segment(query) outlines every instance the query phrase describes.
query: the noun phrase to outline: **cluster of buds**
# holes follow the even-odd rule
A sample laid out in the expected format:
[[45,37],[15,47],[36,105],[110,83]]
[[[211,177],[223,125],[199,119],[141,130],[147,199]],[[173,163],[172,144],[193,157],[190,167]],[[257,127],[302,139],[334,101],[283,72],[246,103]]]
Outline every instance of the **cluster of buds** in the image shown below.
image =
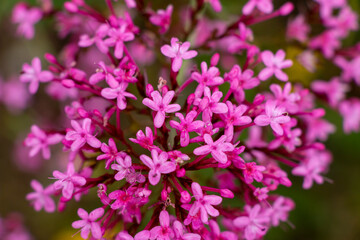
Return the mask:
[[[345,94],[352,88],[351,83],[360,84],[360,45],[343,48],[340,41],[358,28],[357,17],[345,1],[315,0],[309,4],[309,9],[291,20],[287,29],[287,38],[301,45],[303,50],[295,59],[308,71],[315,72],[317,60],[322,56],[341,68],[343,74],[328,81],[314,80],[310,90],[295,82],[287,72],[295,60],[287,59],[285,50],[279,49],[273,52],[254,44],[251,26],[278,17],[285,17],[293,11],[293,4],[288,2],[279,7],[273,5],[272,0],[250,0],[243,6],[241,16],[234,22],[212,21],[201,11],[209,6],[216,12],[224,11],[220,0],[196,1],[196,5],[168,6],[164,9],[152,10],[150,2],[142,0],[125,0],[126,6],[108,0],[104,1],[105,11],[100,11],[81,0],[66,1],[63,10],[53,8],[51,2],[43,0],[43,8],[30,7],[23,3],[16,5],[12,20],[19,25],[19,33],[28,38],[34,37],[34,24],[42,18],[55,17],[60,37],[67,39],[60,58],[46,52],[45,58],[49,64],[48,70],[43,70],[40,58],[34,58],[31,63],[23,65],[20,81],[28,84],[30,94],[37,93],[41,82],[53,86],[48,93],[65,105],[66,129],[44,129],[34,124],[24,143],[30,149],[29,156],[41,155],[45,159],[51,159],[50,145],[61,144],[68,155],[66,170],[52,172],[53,183],[45,187],[35,179],[30,183],[34,191],[26,197],[37,211],[64,211],[69,201],[78,201],[92,189],[97,188],[98,208],[87,210],[79,207],[78,214],[81,219],[73,222],[72,227],[81,230],[81,238],[126,240],[167,239],[207,240],[214,239],[261,239],[269,229],[287,221],[290,212],[296,204],[289,198],[276,193],[277,188],[292,187],[290,174],[304,178],[303,189],[310,189],[314,183],[322,184],[326,180],[324,176],[332,159],[330,153],[322,143],[335,130],[333,125],[324,119],[325,110],[317,107],[315,100],[320,99],[339,111],[344,118],[345,132],[358,131],[360,126],[360,99]],[[310,21],[321,23],[325,30],[310,38]],[[174,25],[171,20],[178,12],[182,12],[180,19],[185,25]],[[95,64],[86,64],[85,53]],[[149,66],[157,72],[151,76]],[[210,54],[211,59],[200,61]]]

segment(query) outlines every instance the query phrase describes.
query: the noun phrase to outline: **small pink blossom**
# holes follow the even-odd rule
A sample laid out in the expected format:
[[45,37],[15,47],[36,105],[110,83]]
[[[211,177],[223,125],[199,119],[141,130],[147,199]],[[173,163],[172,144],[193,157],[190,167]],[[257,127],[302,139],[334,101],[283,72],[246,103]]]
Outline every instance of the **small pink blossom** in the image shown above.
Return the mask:
[[194,182],[193,182],[191,186],[193,194],[196,200],[195,201],[192,205],[189,211],[189,216],[194,216],[200,212],[201,220],[203,223],[208,224],[208,215],[215,217],[219,216],[219,211],[212,206],[214,205],[218,205],[222,202],[222,198],[220,196],[212,195],[204,195],[200,185],[198,183]]
[[55,211],[55,204],[54,200],[49,196],[54,193],[54,189],[53,185],[50,185],[44,189],[42,185],[37,181],[32,179],[31,183],[31,187],[36,191],[26,195],[26,199],[30,201],[31,201],[31,205],[33,205],[35,210],[40,211],[43,207],[45,211],[50,213]]
[[12,22],[18,24],[19,24],[17,31],[19,35],[21,35],[28,39],[32,39],[34,36],[34,25],[41,20],[43,14],[41,10],[41,9],[33,7],[34,8],[29,8],[25,3],[21,2],[19,2],[14,8],[12,14]]
[[150,127],[146,127],[145,130],[145,135],[144,132],[141,130],[139,130],[136,134],[136,139],[134,138],[129,138],[129,140],[133,142],[138,144],[144,148],[150,150],[157,147],[153,145],[154,140],[155,138],[152,131]]
[[163,34],[168,31],[171,21],[171,16],[173,11],[173,7],[170,3],[165,10],[161,9],[156,12],[155,14],[151,15],[149,19],[151,23],[152,23],[155,25],[160,27],[160,34]]
[[286,31],[287,38],[291,39],[295,39],[301,42],[305,42],[307,40],[309,32],[311,31],[310,27],[305,21],[305,17],[302,15],[298,15],[298,16],[290,21],[289,22],[287,28],[287,33]]
[[146,240],[150,239],[150,235],[151,237],[150,231],[146,230],[143,230],[139,232],[133,237],[125,231],[120,232],[116,237],[115,240]]
[[277,101],[273,100],[268,100],[265,105],[265,114],[263,115],[259,115],[254,119],[254,123],[259,126],[266,126],[270,124],[271,127],[276,134],[281,135],[283,134],[283,130],[280,124],[286,123],[290,121],[290,117],[285,115],[284,116],[285,110],[283,107],[278,107],[277,105]]
[[195,111],[191,111],[186,115],[185,119],[184,116],[180,113],[176,113],[175,115],[180,119],[180,123],[177,122],[173,120],[170,121],[170,126],[176,129],[180,132],[180,145],[183,147],[187,146],[189,143],[190,138],[189,133],[190,132],[196,131],[198,129],[203,127],[205,123],[199,120],[194,121],[194,120],[197,116],[197,112]]
[[271,224],[274,226],[278,226],[280,223],[280,221],[287,221],[289,214],[290,211],[294,209],[295,205],[294,203],[291,199],[280,196],[274,201],[274,202],[271,207],[266,210],[266,214],[269,215]]
[[116,175],[114,176],[115,180],[119,181],[125,178],[127,174],[128,174],[130,170],[132,165],[132,161],[130,156],[128,155],[123,156],[125,157],[117,156],[116,158],[116,162],[119,164],[112,164],[111,168],[114,170],[118,171]]
[[196,51],[192,50],[188,51],[190,47],[190,42],[185,42],[183,43],[179,42],[179,39],[173,37],[171,40],[171,46],[169,45],[162,45],[161,50],[162,54],[172,59],[172,71],[177,73],[180,69],[182,64],[183,59],[187,60],[188,59],[194,58],[198,54]]
[[228,138],[224,135],[223,135],[216,141],[214,143],[212,138],[209,134],[205,134],[204,136],[204,140],[206,144],[195,149],[194,152],[195,155],[206,155],[210,153],[214,158],[217,162],[225,164],[228,160],[227,156],[224,152],[232,151],[234,148],[233,144],[224,141]]
[[96,221],[96,220],[104,215],[104,209],[102,208],[98,208],[94,210],[88,214],[84,209],[80,208],[78,209],[78,213],[79,217],[83,220],[77,220],[72,223],[72,227],[77,229],[81,227],[81,237],[84,239],[88,239],[88,236],[91,230],[92,237],[96,239],[101,239],[103,234],[100,226],[100,222]]
[[114,54],[117,59],[121,59],[123,56],[124,49],[125,47],[124,42],[132,41],[135,37],[134,34],[127,29],[127,24],[123,23],[119,28],[111,28],[108,32],[108,34],[109,38],[105,39],[104,44],[110,47],[114,47]]
[[249,15],[253,12],[255,8],[259,9],[262,12],[268,14],[272,12],[273,11],[273,7],[272,0],[249,0],[244,6],[242,11],[244,15]]
[[347,82],[349,82],[353,78],[358,86],[360,85],[360,58],[359,56],[354,58],[350,61],[348,61],[344,58],[339,56],[334,59],[334,63],[342,69],[342,72],[341,79]]
[[194,72],[191,74],[191,78],[199,83],[195,91],[195,95],[199,97],[203,94],[205,87],[210,86],[208,87],[221,85],[224,81],[222,77],[220,77],[220,73],[218,68],[213,66],[208,69],[206,62],[202,62],[201,65],[201,69],[202,73],[201,74],[198,72]]
[[200,98],[195,99],[194,105],[198,105],[199,107],[202,111],[203,116],[203,121],[208,122],[210,122],[213,115],[213,113],[219,114],[223,114],[228,112],[228,108],[226,104],[222,102],[220,102],[221,97],[222,98],[223,94],[221,91],[215,90],[211,95],[211,91],[209,87],[205,87],[204,92],[204,96],[202,99]]
[[29,151],[29,156],[32,157],[36,155],[39,151],[42,151],[42,155],[44,159],[50,159],[51,154],[50,152],[49,145],[53,145],[59,143],[63,139],[63,135],[59,134],[47,134],[37,126],[33,125],[31,128],[31,132],[25,140],[24,142],[27,147],[31,147],[32,148],[30,152]]
[[126,92],[126,88],[128,87],[128,83],[122,82],[121,82],[118,87],[114,88],[104,88],[101,92],[101,94],[104,98],[109,99],[117,99],[117,106],[120,110],[124,110],[126,107],[127,106],[126,97],[129,98],[136,100],[137,98],[132,94],[128,92]]
[[160,212],[159,220],[160,224],[160,226],[153,227],[150,231],[151,235],[151,239],[171,240],[175,236],[174,233],[173,229],[170,226],[170,220],[168,212],[165,210],[164,210]]
[[67,169],[67,173],[62,173],[56,170],[53,173],[54,178],[59,180],[55,182],[54,183],[54,188],[57,189],[62,189],[62,194],[65,199],[71,199],[72,196],[74,191],[75,186],[82,186],[86,184],[86,179],[75,172],[74,164],[72,163],[68,163]]
[[257,182],[261,182],[263,178],[263,176],[262,172],[265,171],[266,168],[264,166],[260,165],[258,165],[254,162],[245,163],[245,164],[243,168],[244,179],[247,184],[251,184],[255,179]]
[[175,236],[174,240],[201,240],[201,236],[199,234],[193,233],[184,233],[185,228],[184,227],[182,223],[180,221],[176,220],[173,224],[173,229]]
[[97,29],[95,34],[96,35],[91,38],[88,34],[84,34],[80,36],[80,39],[78,45],[81,47],[88,47],[94,44],[98,48],[100,52],[105,53],[109,52],[108,51],[108,46],[105,44],[104,39],[107,35],[109,30],[109,25],[107,24],[101,24]]
[[170,104],[170,103],[176,93],[173,91],[168,91],[162,98],[161,96],[159,92],[160,91],[152,91],[151,94],[152,100],[148,98],[145,98],[142,102],[144,105],[150,108],[154,111],[157,111],[156,115],[154,119],[154,125],[156,128],[160,128],[164,123],[165,119],[165,113],[171,113],[179,111],[181,108],[179,104]]
[[32,60],[31,65],[25,63],[22,68],[22,73],[20,76],[20,81],[23,82],[30,82],[29,88],[29,92],[32,94],[36,93],[39,87],[39,83],[42,82],[48,82],[52,80],[53,78],[53,74],[49,71],[42,71],[41,67],[41,63],[40,59],[36,57]]
[[218,224],[215,220],[210,220],[209,223],[210,231],[211,229],[209,238],[206,239],[209,240],[238,240],[238,236],[233,232],[229,231],[223,231],[222,233]]
[[168,161],[168,155],[166,152],[162,152],[159,154],[157,150],[153,149],[151,153],[152,158],[149,157],[145,155],[144,154],[140,156],[140,160],[148,167],[150,168],[149,174],[148,176],[150,184],[155,185],[160,181],[161,174],[167,174],[175,171],[176,169],[176,165],[174,162]]
[[313,49],[320,49],[323,54],[326,58],[330,58],[334,56],[335,50],[339,48],[341,45],[341,43],[339,39],[339,34],[337,31],[333,30],[329,30],[325,31],[319,35],[311,39],[309,43],[309,47]]
[[324,81],[318,80],[314,81],[311,85],[312,90],[317,93],[324,94],[327,98],[328,101],[331,106],[336,107],[340,101],[344,99],[345,97],[346,92],[350,90],[348,85],[343,83],[337,78],[333,78],[329,81]]
[[246,205],[244,208],[248,216],[244,216],[238,217],[233,221],[234,225],[239,228],[244,228],[244,236],[246,240],[252,240],[260,238],[265,235],[265,234],[267,230],[267,225],[269,222],[269,217],[261,211],[261,208],[259,204],[257,204],[253,207]]
[[345,133],[349,133],[353,131],[358,132],[360,128],[360,102],[357,98],[353,98],[346,101],[341,102],[339,105],[339,111],[343,118],[343,130],[344,128]]
[[268,79],[272,76],[275,75],[276,78],[282,81],[288,81],[288,76],[282,70],[282,69],[291,67],[293,63],[291,60],[285,60],[285,52],[281,49],[277,51],[275,55],[270,51],[266,51],[262,52],[261,57],[261,58],[263,62],[266,66],[266,68],[262,70],[259,74],[259,79],[263,81]]
[[301,99],[299,94],[295,92],[291,93],[292,88],[291,83],[287,82],[282,89],[280,85],[276,84],[271,84],[270,87],[271,92],[273,93],[276,100],[277,100],[278,106],[283,107],[289,112],[292,113],[296,113],[299,109],[297,102],[297,101]]
[[101,143],[96,137],[92,135],[91,123],[91,119],[87,118],[83,120],[82,127],[77,121],[73,120],[72,119],[71,124],[74,129],[75,130],[69,130],[65,136],[65,140],[72,141],[71,148],[72,151],[76,151],[78,150],[87,143],[88,144],[92,147],[96,148],[100,148],[101,147]]
[[121,154],[122,153],[118,152],[115,142],[112,138],[109,138],[108,142],[108,146],[106,143],[102,143],[101,148],[101,150],[104,154],[99,155],[96,159],[97,160],[106,160],[105,167],[107,169],[109,169],[110,164],[115,161],[115,160],[118,156],[119,158]]

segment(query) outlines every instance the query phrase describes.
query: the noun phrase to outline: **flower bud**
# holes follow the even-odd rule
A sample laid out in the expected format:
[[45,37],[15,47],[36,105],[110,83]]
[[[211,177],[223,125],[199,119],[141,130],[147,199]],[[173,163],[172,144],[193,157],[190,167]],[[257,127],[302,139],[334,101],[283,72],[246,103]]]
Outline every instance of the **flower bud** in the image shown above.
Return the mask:
[[187,191],[183,191],[182,193],[181,191],[181,200],[180,198],[181,203],[189,203],[191,201],[191,197],[189,193]]
[[75,87],[75,84],[73,80],[67,79],[65,79],[61,81],[62,85],[67,88],[71,88]]
[[280,15],[284,16],[289,14],[293,11],[294,7],[294,5],[290,2],[288,2],[286,3],[280,7],[279,11]]
[[210,62],[210,66],[216,66],[218,64],[220,57],[219,53],[215,53],[211,58]]
[[231,190],[227,189],[221,189],[220,191],[220,195],[225,198],[234,198],[234,194]]
[[186,170],[184,168],[180,168],[180,169],[176,171],[176,176],[179,177],[184,177],[186,173]]
[[64,8],[71,13],[76,13],[78,12],[78,8],[77,5],[72,2],[65,2],[64,4]]

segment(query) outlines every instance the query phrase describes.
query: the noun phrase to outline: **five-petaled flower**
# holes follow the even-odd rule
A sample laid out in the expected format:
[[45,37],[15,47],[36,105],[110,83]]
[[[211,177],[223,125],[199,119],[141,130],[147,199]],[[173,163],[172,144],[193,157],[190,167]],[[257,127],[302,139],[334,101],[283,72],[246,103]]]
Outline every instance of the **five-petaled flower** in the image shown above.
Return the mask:
[[101,239],[102,235],[102,231],[100,225],[100,223],[96,220],[104,215],[104,209],[102,208],[98,208],[94,210],[88,214],[88,212],[81,208],[78,209],[78,213],[79,217],[83,220],[77,220],[72,223],[72,227],[77,229],[81,227],[81,237],[84,239],[88,239],[88,236],[91,230],[92,237],[96,239]]
[[263,81],[269,79],[273,74],[278,79],[282,81],[288,81],[288,76],[282,70],[282,69],[291,67],[293,63],[292,62],[291,60],[285,60],[285,52],[281,49],[277,51],[275,55],[270,51],[266,51],[262,52],[261,57],[261,58],[263,62],[266,66],[266,68],[262,70],[259,74],[259,79]]
[[46,212],[54,212],[55,210],[55,203],[53,199],[48,195],[52,194],[55,191],[53,185],[50,185],[44,189],[42,185],[37,181],[32,179],[31,183],[31,187],[36,191],[30,193],[26,195],[26,199],[33,202],[31,204],[33,205],[35,210],[40,211],[43,207]]
[[174,232],[172,228],[170,226],[170,220],[168,212],[165,210],[164,210],[160,212],[159,220],[160,224],[160,226],[153,227],[150,231],[151,235],[151,239],[171,240],[174,236]]
[[161,50],[162,54],[168,57],[173,59],[172,62],[172,71],[177,73],[180,69],[182,64],[183,59],[189,59],[193,58],[197,56],[197,52],[193,50],[187,51],[190,47],[190,42],[187,42],[181,43],[178,38],[172,38],[171,41],[171,46],[169,45],[165,45],[161,47]]
[[152,158],[149,157],[145,155],[144,154],[140,156],[140,160],[148,167],[150,168],[149,174],[148,176],[150,184],[155,185],[160,181],[161,174],[167,174],[175,171],[176,169],[176,165],[173,161],[168,161],[168,155],[166,152],[162,152],[159,154],[157,150],[153,149],[151,153]]

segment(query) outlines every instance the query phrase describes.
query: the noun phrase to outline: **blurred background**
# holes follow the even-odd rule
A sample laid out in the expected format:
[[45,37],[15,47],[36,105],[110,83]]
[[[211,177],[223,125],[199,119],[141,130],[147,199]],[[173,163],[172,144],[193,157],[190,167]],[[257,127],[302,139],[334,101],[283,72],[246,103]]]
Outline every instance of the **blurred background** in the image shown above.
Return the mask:
[[[90,209],[97,206],[96,194],[89,194],[81,200],[81,204],[73,201],[64,212],[49,214],[43,211],[37,212],[31,207],[25,199],[25,195],[32,191],[30,184],[31,179],[36,179],[45,185],[53,181],[47,177],[52,176],[52,171],[58,167],[67,156],[60,153],[54,157],[60,161],[46,161],[40,158],[29,159],[22,143],[32,124],[44,126],[48,125],[61,124],[58,117],[64,109],[45,94],[42,88],[36,96],[28,96],[25,86],[15,84],[24,62],[30,62],[33,57],[37,56],[42,57],[46,52],[57,53],[62,46],[62,42],[58,40],[56,31],[52,26],[52,20],[46,20],[37,24],[35,38],[29,41],[23,38],[15,36],[16,28],[10,21],[11,9],[19,0],[2,0],[0,4],[0,58],[1,98],[7,93],[4,82],[14,81],[14,88],[18,89],[19,96],[10,96],[7,104],[0,103],[0,149],[1,153],[0,162],[0,219],[14,212],[19,213],[25,226],[35,239],[69,239],[76,231],[71,228],[71,223],[77,219],[76,210],[80,205]],[[326,118],[337,127],[336,133],[331,135],[326,143],[327,148],[333,153],[333,162],[327,177],[332,183],[326,182],[322,185],[315,185],[309,190],[302,190],[302,178],[290,176],[294,186],[289,189],[283,187],[278,190],[281,194],[292,198],[296,204],[295,210],[291,212],[290,224],[284,223],[279,228],[272,228],[265,238],[278,240],[287,239],[340,240],[355,240],[360,239],[360,134],[354,133],[347,135],[342,131],[342,118],[334,111],[328,108]],[[285,45],[285,29],[287,22],[287,18],[278,18],[253,26],[255,42],[261,49],[278,49]],[[320,63],[318,71],[314,75],[296,66],[290,71],[291,77],[308,85],[314,79],[328,80],[332,76],[339,75],[339,70],[325,61]],[[224,7],[224,12],[236,13],[241,11],[241,7],[245,1],[220,0]],[[358,31],[345,40],[345,45],[352,45],[360,40],[360,35]],[[360,0],[349,0],[351,7],[360,14]],[[292,52],[296,52],[296,47],[288,47],[287,51],[290,57]],[[64,0],[55,0],[55,5],[60,7]],[[101,5],[102,1],[91,0],[87,2]],[[295,5],[304,4],[305,0],[293,1]],[[25,0],[31,5],[36,5],[36,0]],[[221,14],[220,18],[226,19],[227,15]],[[207,9],[210,15],[215,16],[211,10]],[[23,98],[23,101],[10,100],[15,99]],[[273,1],[280,5],[283,1]],[[77,235],[74,239],[81,237]]]

